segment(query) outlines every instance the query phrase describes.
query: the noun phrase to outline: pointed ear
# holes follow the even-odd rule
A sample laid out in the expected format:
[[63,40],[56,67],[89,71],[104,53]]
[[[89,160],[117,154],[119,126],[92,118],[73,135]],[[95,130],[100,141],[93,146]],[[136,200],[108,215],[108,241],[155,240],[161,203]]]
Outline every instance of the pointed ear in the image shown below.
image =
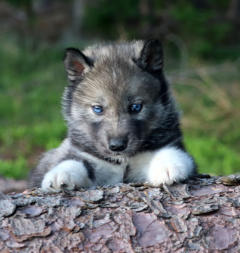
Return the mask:
[[84,73],[86,73],[93,65],[93,61],[88,57],[83,54],[80,50],[73,48],[67,48],[65,52],[64,62],[65,68],[67,72],[68,78],[70,81],[74,83],[80,81],[82,78]]
[[140,57],[139,58],[135,60],[136,64],[142,69],[148,71],[152,73],[155,73],[161,71],[163,68],[163,52],[162,45],[160,41],[156,39],[150,39],[152,40],[147,40],[144,44],[144,45],[140,53]]

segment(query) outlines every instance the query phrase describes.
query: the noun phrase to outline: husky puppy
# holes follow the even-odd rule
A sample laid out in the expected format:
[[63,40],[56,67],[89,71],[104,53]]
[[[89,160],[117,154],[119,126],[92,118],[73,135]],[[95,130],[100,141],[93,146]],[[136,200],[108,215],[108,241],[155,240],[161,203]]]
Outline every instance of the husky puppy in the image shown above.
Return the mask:
[[147,182],[155,186],[162,184],[170,184],[186,179],[196,172],[194,160],[186,151],[183,145],[178,113],[168,85],[163,75],[163,53],[161,43],[157,40],[149,40],[93,46],[87,48],[82,52],[74,48],[70,48],[66,50],[64,62],[69,81],[69,85],[65,89],[63,96],[63,114],[68,126],[68,133],[67,137],[58,148],[51,150],[44,155],[37,167],[31,174],[30,185],[37,187],[41,186],[45,191],[58,191],[64,188],[69,190],[81,187],[90,187],[96,185],[111,185],[121,182]]

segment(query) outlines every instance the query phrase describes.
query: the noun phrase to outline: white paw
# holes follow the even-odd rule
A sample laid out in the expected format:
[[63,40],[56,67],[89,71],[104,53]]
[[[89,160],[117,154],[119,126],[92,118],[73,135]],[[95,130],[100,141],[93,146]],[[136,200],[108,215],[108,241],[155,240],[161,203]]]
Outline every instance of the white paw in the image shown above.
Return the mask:
[[151,160],[147,175],[147,181],[153,185],[158,186],[161,184],[172,184],[188,178],[192,174],[194,170],[194,163],[192,158],[185,152],[181,150],[174,147],[167,147],[160,150],[154,155],[152,160]]
[[58,192],[62,190],[63,189],[72,190],[76,188],[83,187],[87,187],[91,185],[91,181],[88,177],[87,171],[86,169],[81,162],[73,160],[67,160],[62,162],[45,174],[41,186],[43,190],[43,191],[50,192]]

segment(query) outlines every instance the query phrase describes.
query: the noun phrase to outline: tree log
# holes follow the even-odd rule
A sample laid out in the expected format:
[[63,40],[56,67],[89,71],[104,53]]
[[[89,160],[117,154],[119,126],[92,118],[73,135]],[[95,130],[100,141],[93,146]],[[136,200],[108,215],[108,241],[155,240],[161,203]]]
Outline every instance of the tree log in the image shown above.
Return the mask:
[[0,194],[0,252],[142,252],[240,252],[240,176],[232,176],[225,177],[199,177],[192,179],[185,183],[170,186],[154,187],[144,184],[121,184],[109,187],[99,187],[95,189],[66,192],[55,194],[47,194],[38,189],[27,190],[22,193]]
[[5,178],[0,176],[0,192],[6,193],[15,192],[20,192],[24,191],[25,188],[26,190],[27,184],[26,180],[17,180]]

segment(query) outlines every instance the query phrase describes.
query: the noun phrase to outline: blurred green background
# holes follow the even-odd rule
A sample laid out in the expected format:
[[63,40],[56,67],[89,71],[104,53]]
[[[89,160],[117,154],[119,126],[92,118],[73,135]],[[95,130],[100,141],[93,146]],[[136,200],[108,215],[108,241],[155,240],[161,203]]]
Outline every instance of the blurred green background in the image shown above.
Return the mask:
[[72,46],[81,47],[100,41],[111,41],[152,38],[160,38],[163,42],[165,50],[165,69],[167,77],[172,86],[182,112],[182,122],[186,145],[197,161],[200,172],[216,175],[235,173],[240,171],[240,40],[240,0],[184,0],[174,1],[152,0],[123,0],[119,1],[105,0],[71,0],[67,1],[55,0],[8,0],[0,2],[0,175],[17,178],[25,178],[28,172],[36,163],[43,151],[58,146],[66,133],[66,127],[61,115],[61,95],[67,82],[62,61],[64,48]]

